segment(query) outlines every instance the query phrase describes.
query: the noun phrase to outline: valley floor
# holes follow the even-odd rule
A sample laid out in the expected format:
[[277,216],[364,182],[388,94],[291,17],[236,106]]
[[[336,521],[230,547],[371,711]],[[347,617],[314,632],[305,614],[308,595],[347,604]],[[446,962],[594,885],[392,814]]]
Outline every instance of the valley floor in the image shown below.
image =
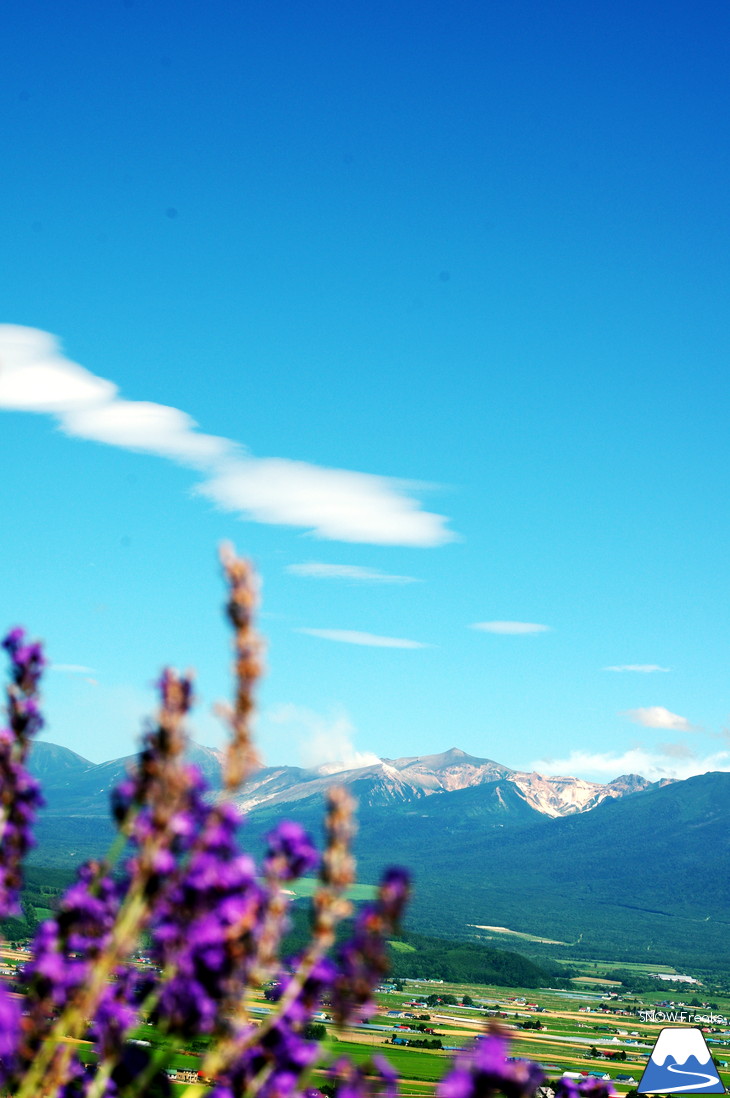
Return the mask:
[[[389,986],[376,993],[378,1012],[369,1022],[337,1030],[327,1017],[326,1006],[320,1019],[327,1028],[320,1061],[310,1077],[310,1087],[319,1088],[327,1081],[327,1065],[344,1054],[360,1064],[376,1054],[385,1055],[399,1074],[403,1098],[431,1098],[439,1079],[447,1072],[455,1050],[469,1043],[490,1024],[497,1023],[509,1036],[512,1056],[539,1061],[549,1079],[556,1080],[565,1072],[608,1079],[619,1096],[636,1089],[657,1036],[663,1027],[674,1024],[665,1015],[682,1010],[708,1020],[696,1020],[715,1059],[722,1082],[730,1085],[730,1005],[730,997],[712,995],[713,1002],[700,1007],[688,1005],[698,989],[658,987],[655,994],[619,997],[611,983],[599,974],[581,978],[573,990],[504,988],[407,980],[400,989]],[[176,1091],[191,1083],[199,1067],[204,1042],[196,1041],[171,1047],[166,1066]],[[145,1024],[132,1035],[135,1040],[161,1049],[165,1043],[154,1027]],[[0,952],[0,968],[12,970],[26,955],[6,948]],[[410,1048],[407,1042],[424,1039],[441,1041],[443,1049]],[[270,1006],[260,994],[250,1004],[255,1012],[265,1013]],[[93,1059],[92,1044],[81,1041],[78,1046],[83,1060]],[[646,1019],[646,1011],[655,1011],[655,1020]],[[200,1094],[208,1088],[201,1082]]]

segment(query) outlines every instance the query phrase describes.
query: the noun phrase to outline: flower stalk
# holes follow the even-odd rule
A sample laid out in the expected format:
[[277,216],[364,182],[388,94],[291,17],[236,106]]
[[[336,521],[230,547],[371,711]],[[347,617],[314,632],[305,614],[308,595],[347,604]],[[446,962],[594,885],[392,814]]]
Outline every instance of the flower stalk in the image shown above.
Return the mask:
[[[373,991],[388,969],[387,940],[397,929],[410,889],[408,874],[399,868],[386,871],[376,900],[356,911],[351,936],[335,949],[338,926],[354,912],[346,893],[354,880],[354,801],[342,787],[328,791],[323,854],[299,825],[285,821],[272,830],[261,868],[241,849],[236,794],[258,764],[251,728],[263,649],[254,624],[259,588],[252,566],[227,546],[220,552],[227,593],[225,612],[232,630],[234,688],[232,704],[223,711],[230,735],[223,759],[223,792],[217,796],[185,758],[185,721],[193,701],[193,677],[165,669],[158,683],[160,702],[154,728],[146,733],[136,765],[113,792],[111,808],[120,832],[106,861],[87,863],[60,901],[56,915],[40,925],[25,973],[28,989],[19,1003],[0,984],[0,1086],[17,1098],[155,1098],[170,1091],[162,1070],[171,1058],[173,1041],[205,1035],[209,1042],[200,1071],[213,1085],[211,1098],[305,1098],[304,1083],[320,1052],[306,1030],[326,997],[340,1025],[368,1016],[373,1010]],[[22,629],[13,629],[2,642],[11,662],[7,693],[8,727],[0,731],[0,918],[17,910],[23,858],[32,845],[31,823],[42,803],[38,787],[26,770],[30,743],[42,726],[38,687],[45,660],[40,645],[28,643]],[[491,1030],[486,1039],[460,1054],[437,1090],[437,1098],[531,1098],[543,1076],[536,1065],[508,1063],[504,1035]],[[386,1060],[377,1057],[368,1068],[341,1061],[331,1067],[338,1098],[397,1098],[397,1076]],[[292,963],[280,957],[290,901],[284,886],[318,867],[319,883],[312,900],[310,941]],[[128,1040],[134,1026],[148,1015],[166,1044],[151,1054]],[[252,1021],[250,995],[274,976],[277,980],[276,1003],[262,1021]],[[155,965],[152,974],[138,972],[130,962],[144,935]],[[87,1070],[73,1045],[90,1031],[98,1061]],[[566,1090],[557,1098],[589,1098],[581,1087]],[[181,1098],[195,1098],[197,1086],[190,1085]],[[590,1098],[606,1098],[607,1091],[592,1089]]]

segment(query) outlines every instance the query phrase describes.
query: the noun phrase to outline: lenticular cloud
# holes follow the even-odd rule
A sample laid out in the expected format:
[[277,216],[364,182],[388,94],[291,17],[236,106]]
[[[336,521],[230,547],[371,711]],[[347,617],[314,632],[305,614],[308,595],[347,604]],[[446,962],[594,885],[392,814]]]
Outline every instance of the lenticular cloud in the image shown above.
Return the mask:
[[420,547],[433,547],[455,539],[444,516],[424,511],[413,494],[414,486],[390,477],[314,465],[285,458],[258,458],[248,454],[240,443],[200,432],[194,419],[181,409],[156,403],[121,399],[116,385],[63,356],[54,336],[32,328],[0,324],[0,409],[51,414],[65,434],[130,450],[152,454],[203,472],[206,477],[195,490],[224,510],[239,513],[243,518],[261,523],[301,527],[318,537],[349,542]]
[[109,381],[99,378],[81,366],[67,359],[60,353],[56,339],[52,335],[34,329],[0,324],[0,408],[22,411],[60,414],[71,409],[98,405],[116,398],[117,387]]

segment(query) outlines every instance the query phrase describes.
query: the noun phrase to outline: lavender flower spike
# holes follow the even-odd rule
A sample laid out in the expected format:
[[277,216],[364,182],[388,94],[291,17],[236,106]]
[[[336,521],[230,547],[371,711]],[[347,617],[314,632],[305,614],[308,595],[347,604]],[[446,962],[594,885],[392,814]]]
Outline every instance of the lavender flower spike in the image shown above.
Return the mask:
[[376,902],[365,906],[357,918],[353,937],[341,947],[337,961],[338,972],[332,991],[332,1004],[336,1018],[342,1022],[350,1021],[357,1017],[364,1017],[373,1013],[372,992],[389,968],[387,949],[387,938],[397,927],[410,891],[410,877],[404,869],[393,867],[385,872]]
[[289,881],[297,879],[316,866],[319,860],[319,855],[309,834],[295,821],[282,821],[267,836],[268,851],[264,864],[266,875],[282,881]]
[[[216,797],[199,772],[185,761],[185,718],[193,699],[192,678],[167,669],[159,681],[160,703],[156,724],[146,732],[137,765],[114,791],[112,806],[120,831],[116,849],[128,848],[121,873],[112,873],[110,861],[87,863],[60,901],[55,916],[40,925],[25,976],[25,1001],[13,999],[0,983],[0,1091],[22,1098],[170,1098],[173,1089],[164,1072],[180,1035],[206,1039],[200,1070],[213,1088],[209,1098],[316,1098],[308,1075],[320,1055],[310,1025],[325,1002],[340,1022],[370,1013],[373,990],[388,967],[387,941],[398,925],[411,886],[406,870],[386,870],[376,901],[357,910],[352,938],[337,948],[336,928],[353,910],[346,893],[354,878],[354,801],[343,787],[329,790],[325,824],[326,842],[320,858],[309,835],[296,823],[282,822],[271,833],[261,867],[239,848],[240,818],[232,795],[256,763],[250,732],[255,686],[261,670],[261,644],[252,625],[258,585],[250,565],[225,549],[221,557],[228,586],[227,614],[234,631],[235,695],[228,715],[232,736],[225,758],[222,797]],[[21,883],[20,864],[32,841],[29,829],[40,801],[37,787],[24,768],[32,737],[42,726],[37,692],[45,660],[40,645],[28,642],[22,629],[13,629],[1,643],[10,660],[10,683],[7,689],[8,727],[0,731],[0,918],[13,910]],[[507,1035],[494,1027],[460,1054],[436,1091],[436,1098],[533,1098],[544,1076],[538,1064],[507,1059]],[[340,1060],[331,1070],[337,1098],[397,1098],[397,1074],[387,1061],[376,1056],[367,1065]],[[286,884],[317,867],[310,941],[291,962],[279,956],[289,902]],[[556,1098],[609,1098],[609,1089],[596,1081],[558,1085]],[[148,1052],[128,1037],[141,1016],[157,1026],[162,1042]],[[266,980],[271,1010],[261,1019],[250,1006],[250,992]],[[141,970],[131,961],[143,933],[153,964]],[[87,1065],[76,1041],[91,1036],[96,1059]],[[179,1098],[199,1098],[198,1080],[188,1086]]]
[[10,658],[11,682],[6,691],[9,727],[0,731],[0,919],[18,910],[17,901],[22,881],[21,861],[33,844],[31,829],[37,810],[43,804],[38,785],[25,768],[31,737],[41,729],[43,724],[38,702],[39,679],[45,663],[41,645],[25,643],[25,632],[20,628],[15,628],[1,641]]
[[544,1079],[544,1075],[539,1065],[526,1061],[507,1061],[507,1040],[505,1032],[493,1025],[485,1035],[463,1051],[456,1057],[453,1070],[446,1075],[437,1088],[437,1098],[488,1098],[495,1094],[501,1094],[508,1098],[532,1098]]

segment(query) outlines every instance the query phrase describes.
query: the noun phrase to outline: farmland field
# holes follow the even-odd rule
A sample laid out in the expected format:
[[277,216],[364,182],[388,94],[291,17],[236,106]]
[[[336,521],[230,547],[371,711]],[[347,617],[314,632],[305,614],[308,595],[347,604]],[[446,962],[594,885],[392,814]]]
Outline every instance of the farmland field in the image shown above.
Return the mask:
[[[353,901],[373,900],[377,892],[377,886],[364,883],[356,883],[348,887],[346,894],[347,898]],[[320,883],[316,878],[301,878],[287,885],[289,891],[298,897],[308,897],[314,894]]]
[[[535,1060],[542,1065],[549,1079],[557,1079],[564,1071],[606,1074],[619,1096],[637,1087],[654,1042],[666,1021],[642,1021],[639,1011],[653,1008],[695,1010],[691,1002],[704,1004],[698,1010],[716,1019],[702,1027],[724,1084],[730,1084],[730,1070],[723,1065],[726,1057],[730,1062],[730,1025],[719,1018],[730,1018],[730,996],[711,992],[712,1004],[700,985],[661,985],[640,996],[609,988],[600,975],[576,977],[572,988],[524,988],[407,980],[376,993],[377,1012],[368,1024],[351,1025],[338,1030],[327,1015],[326,1003],[320,1017],[327,1030],[318,1063],[311,1073],[310,1085],[317,1087],[327,1082],[327,1066],[344,1055],[361,1065],[376,1055],[384,1055],[399,1074],[401,1093],[409,1098],[431,1098],[437,1083],[449,1069],[455,1051],[468,1044],[489,1025],[497,1023],[508,1037],[513,1057]],[[165,1060],[169,1069],[198,1068],[207,1039],[174,1042]],[[165,1038],[151,1025],[141,1025],[131,1036],[164,1054]],[[608,962],[597,960],[574,965],[583,974],[610,969]],[[399,1043],[414,1040],[440,1040],[442,1049],[422,1049]],[[259,1014],[271,1008],[261,992],[252,997],[251,1008]],[[83,1061],[95,1058],[91,1043],[79,1042],[79,1055]],[[645,979],[647,970],[662,967],[636,963],[630,968]],[[600,981],[586,986],[585,979]]]

